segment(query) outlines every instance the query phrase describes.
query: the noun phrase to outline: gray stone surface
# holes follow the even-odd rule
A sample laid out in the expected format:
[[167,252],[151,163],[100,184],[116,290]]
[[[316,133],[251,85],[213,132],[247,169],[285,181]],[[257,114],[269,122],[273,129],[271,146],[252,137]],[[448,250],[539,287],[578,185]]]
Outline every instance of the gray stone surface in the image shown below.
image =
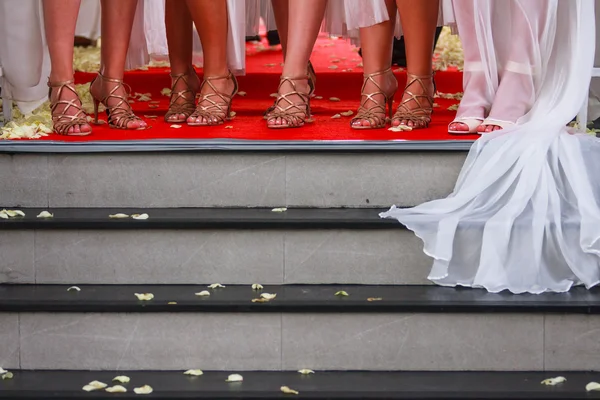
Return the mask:
[[245,154],[237,153],[215,154],[198,153],[194,154],[158,153],[150,154],[76,155],[55,155],[49,159],[50,188],[49,197],[50,207],[101,207],[105,206],[126,207],[200,207],[250,205],[277,206],[285,203],[285,157],[275,154]]
[[14,313],[0,313],[0,367],[7,369],[16,369],[20,368],[19,337],[19,315]]
[[359,314],[320,315],[301,314],[297,315],[283,315],[283,369],[312,368],[330,370],[517,370],[529,371],[543,369],[543,316],[497,314],[493,315],[437,314]]
[[32,231],[0,231],[0,283],[35,283],[34,254],[34,239],[35,233]]
[[[370,230],[250,231],[208,230],[190,231],[121,231],[67,230],[63,231],[37,231],[35,243],[35,277],[37,283],[72,284],[174,284],[222,282],[232,284],[248,284],[259,282],[264,284],[335,283],[378,284],[426,284],[431,261],[422,251],[422,242],[406,230]],[[25,268],[32,252],[25,242],[13,241],[16,247],[12,251],[24,275],[20,280],[30,282],[33,278],[33,272]],[[13,271],[12,278],[21,277]]]
[[3,190],[0,196],[0,206],[75,207],[141,207],[284,206],[312,206],[321,207],[352,206],[387,207],[394,203],[401,206],[418,204],[424,201],[445,196],[451,191],[465,156],[463,152],[338,153],[334,152],[308,153],[265,153],[225,152],[221,153],[150,153],[19,155],[0,155],[0,184]]
[[21,319],[21,361],[23,369],[162,370],[212,369],[219,370],[279,370],[281,366],[281,320],[279,315],[272,314],[88,314],[22,314]]
[[302,231],[287,233],[285,239],[285,283],[310,283],[401,284],[428,284],[427,277],[432,264],[432,260],[423,253],[421,241],[411,232],[402,230],[387,230],[383,231],[335,230],[323,231]]
[[14,155],[0,154],[0,196],[0,207],[48,207],[48,156],[44,155]]
[[268,284],[281,284],[283,280],[283,235],[277,231],[170,231],[153,230],[145,231],[37,231],[36,248],[36,271],[38,283],[64,283],[149,284],[153,283],[174,284],[209,283],[220,282],[234,284],[261,282]]
[[413,206],[429,200],[445,197],[451,192],[465,157],[465,153],[403,153],[386,154],[381,152],[364,154],[320,154],[287,156],[287,203],[291,206],[314,206],[318,207],[355,206],[387,207],[393,204],[400,206]]
[[583,371],[587,370],[600,371],[600,328],[600,318],[596,315],[547,315],[545,323],[545,370],[568,370]]

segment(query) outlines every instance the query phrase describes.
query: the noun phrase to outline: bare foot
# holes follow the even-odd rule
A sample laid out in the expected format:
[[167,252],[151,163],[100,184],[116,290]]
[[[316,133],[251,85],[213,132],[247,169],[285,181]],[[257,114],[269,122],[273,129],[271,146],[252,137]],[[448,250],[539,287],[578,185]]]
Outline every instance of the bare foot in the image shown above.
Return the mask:
[[[308,94],[310,90],[308,79],[286,80],[280,84],[278,95],[279,96],[275,104],[275,108],[271,113],[267,121],[267,127],[285,128],[301,126],[310,115],[310,110],[308,102]],[[293,93],[296,92],[301,94]]]
[[125,128],[131,130],[146,129],[148,126],[146,122],[135,116],[131,107],[128,101],[128,92],[125,85],[121,82],[113,82],[99,75],[98,78],[93,81],[90,87],[90,91],[95,98],[102,100],[107,109],[110,113],[109,120],[119,128]]

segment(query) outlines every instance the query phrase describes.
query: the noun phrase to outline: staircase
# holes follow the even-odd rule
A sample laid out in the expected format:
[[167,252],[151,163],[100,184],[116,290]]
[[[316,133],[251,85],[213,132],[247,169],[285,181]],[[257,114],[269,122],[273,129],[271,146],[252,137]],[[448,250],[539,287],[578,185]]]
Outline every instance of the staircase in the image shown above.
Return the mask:
[[[572,399],[600,397],[600,392],[586,393],[585,384],[600,380],[599,368],[600,291],[576,289],[566,294],[525,295],[491,294],[477,290],[443,288],[429,285],[426,278],[430,265],[418,239],[399,224],[378,218],[378,212],[393,204],[409,206],[450,194],[466,154],[462,151],[308,151],[102,152],[87,146],[87,153],[37,153],[0,154],[0,206],[25,211],[26,217],[0,221],[0,366],[14,372],[14,379],[0,381],[0,399],[78,399],[139,398],[132,389],[149,383],[155,391],[146,397],[165,399],[269,399],[273,398],[362,399]],[[132,377],[127,394],[85,393],[81,388],[93,379],[109,383],[117,374]],[[563,375],[568,381],[556,386],[541,386],[542,379]],[[116,213],[150,215],[148,220],[108,218]],[[241,384],[224,382],[232,372],[244,375]],[[182,371],[199,368],[206,372],[200,377],[185,376]],[[269,302],[256,302],[262,292],[278,295]],[[152,301],[139,301],[134,293],[153,293]],[[51,219],[35,218],[44,209],[55,214]],[[298,395],[282,393],[281,385],[299,391]],[[219,282],[227,287],[208,290],[207,285]],[[296,370],[312,369],[317,373],[303,376]],[[251,288],[255,282],[265,286],[260,292]],[[207,289],[211,296],[195,295]]]

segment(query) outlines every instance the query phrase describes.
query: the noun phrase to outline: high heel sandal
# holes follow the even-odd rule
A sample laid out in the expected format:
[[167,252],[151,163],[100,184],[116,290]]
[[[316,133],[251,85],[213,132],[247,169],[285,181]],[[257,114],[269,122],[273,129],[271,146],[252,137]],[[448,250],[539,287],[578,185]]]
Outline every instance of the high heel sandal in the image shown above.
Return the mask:
[[[86,132],[69,132],[69,129],[79,126],[89,126],[86,114],[82,107],[81,102],[73,85],[75,81],[72,80],[68,81],[55,83],[48,81],[49,92],[48,97],[51,104],[51,112],[54,132],[58,134],[72,136],[86,136],[91,134],[91,129]],[[69,100],[61,100],[64,89],[70,91],[77,97],[75,99]],[[52,90],[57,88],[58,90],[54,102],[52,99]],[[72,116],[66,113],[71,109],[77,110]],[[56,114],[58,106],[65,106],[60,113]]]
[[[393,113],[393,102],[394,96],[397,90],[397,80],[394,88],[389,92],[385,92],[381,86],[374,78],[388,73],[393,75],[391,68],[387,70],[370,74],[364,76],[364,82],[361,91],[361,103],[357,113],[356,117],[351,120],[351,127],[354,129],[380,129],[385,127],[387,122],[386,114],[391,118]],[[368,83],[372,83],[378,91],[366,95],[365,90]],[[384,96],[384,101],[383,105],[373,98],[376,96]],[[369,126],[355,124],[365,120],[370,122]],[[369,106],[370,102],[374,104]]]
[[[188,78],[192,77],[192,74],[197,74],[193,68],[186,73],[170,76],[174,80],[172,85],[169,109],[165,115],[164,120],[168,123],[185,123],[189,117],[193,114],[196,108],[196,103],[195,103],[197,91],[191,85]],[[175,89],[181,80],[185,83],[186,89],[176,92]],[[171,117],[184,114],[184,118],[171,119]],[[184,102],[177,102],[182,98]]]
[[[478,128],[482,125],[483,121],[482,119],[472,118],[457,118],[451,122],[448,126],[448,133],[454,135],[465,135],[474,134],[478,132]],[[462,124],[467,126],[469,130],[463,130],[449,129],[454,124]]]
[[[299,78],[287,77],[281,77],[278,92],[280,91],[283,85],[287,83],[291,85],[292,90],[278,96],[274,106],[274,110],[269,115],[267,123],[267,128],[274,129],[297,128],[304,126],[306,121],[310,116],[310,98],[309,93],[304,93],[297,90],[296,81],[308,80],[308,76],[298,77]],[[296,103],[289,99],[288,96],[298,96],[302,102]],[[270,122],[279,118],[287,123],[279,125]],[[282,106],[280,103],[285,102],[288,105]]]
[[[99,72],[90,85],[90,93],[93,99],[94,107],[95,124],[99,123],[98,113],[99,104],[103,104],[106,108],[106,115],[107,113],[109,127],[114,129],[129,130],[146,130],[148,127],[143,120],[134,114],[126,97],[116,94],[122,87],[127,95],[131,90],[129,86],[119,79],[107,78]],[[102,81],[116,84],[107,94],[98,96],[93,90],[93,86],[98,78]],[[128,128],[128,125],[133,122],[141,123],[139,128]],[[117,99],[116,105],[109,105],[110,99]]]
[[[309,60],[308,64],[307,71],[309,89],[310,89],[308,94],[309,98],[312,98],[315,92],[316,88],[316,80],[317,82],[316,72],[311,62]],[[276,100],[275,103],[266,110],[264,114],[264,119],[270,119],[270,114],[275,110],[275,106]]]
[[[402,101],[392,119],[392,127],[398,127],[402,126],[414,129],[418,129],[427,128],[431,121],[431,116],[433,112],[434,96],[436,90],[433,75],[423,76],[419,76],[408,74],[409,81],[404,90],[404,94],[407,94],[409,97]],[[431,95],[425,94],[415,94],[410,91],[410,87],[415,84],[419,84],[424,93],[428,93],[428,87],[423,81],[424,79],[431,80],[433,87],[433,92]],[[413,127],[406,124],[402,124],[402,121],[413,122]],[[409,103],[415,103],[417,107],[413,108],[409,107]],[[423,105],[421,100],[426,101],[427,105]],[[397,125],[393,124],[396,120],[400,123]]]
[[[238,93],[238,85],[237,80],[233,74],[229,71],[228,76],[205,77],[200,88],[201,93],[205,85],[208,85],[212,92],[203,95],[199,101],[195,110],[189,118],[196,120],[201,117],[207,122],[188,122],[188,126],[209,126],[220,125],[231,119],[232,98]],[[226,94],[218,91],[212,82],[216,80],[224,80],[233,80],[234,88],[231,94]],[[213,98],[217,98],[220,102],[214,100]],[[208,103],[208,105],[203,104]]]

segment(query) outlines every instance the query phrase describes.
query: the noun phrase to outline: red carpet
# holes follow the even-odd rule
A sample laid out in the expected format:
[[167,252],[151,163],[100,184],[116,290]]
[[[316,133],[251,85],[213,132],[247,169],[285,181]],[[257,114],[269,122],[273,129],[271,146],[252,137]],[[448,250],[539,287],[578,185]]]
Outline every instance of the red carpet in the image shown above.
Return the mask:
[[[239,78],[240,90],[247,93],[244,97],[235,97],[233,108],[237,115],[232,121],[218,127],[186,127],[175,129],[164,123],[162,118],[168,107],[168,97],[161,95],[160,91],[171,86],[167,69],[155,69],[128,72],[125,81],[131,85],[133,92],[152,94],[152,101],[160,101],[157,109],[153,103],[136,101],[132,106],[140,117],[144,117],[153,128],[145,131],[127,131],[110,129],[106,126],[94,126],[93,135],[86,137],[70,137],[52,135],[42,140],[54,140],[74,142],[83,141],[165,139],[215,139],[276,140],[280,141],[301,140],[313,141],[336,140],[459,140],[477,139],[470,136],[451,136],[447,134],[447,125],[454,116],[454,112],[446,109],[457,101],[437,98],[433,122],[429,129],[406,132],[392,132],[386,129],[356,131],[349,127],[350,116],[332,120],[333,115],[351,110],[356,111],[359,102],[362,79],[362,69],[359,65],[362,61],[355,49],[343,40],[319,39],[312,59],[318,74],[316,95],[323,97],[313,101],[314,122],[298,129],[274,130],[267,129],[261,114],[274,102],[270,94],[276,91],[281,70],[281,50],[261,50],[254,44],[248,44],[248,74]],[[436,79],[438,90],[443,93],[454,93],[462,91],[462,74],[457,71],[437,72]],[[94,74],[78,73],[76,77],[77,83],[89,82]],[[397,75],[402,88],[407,78],[404,72],[398,70]],[[329,101],[331,97],[340,98],[339,102]],[[400,101],[401,94],[399,90],[395,100]],[[159,118],[147,118],[153,115]]]

